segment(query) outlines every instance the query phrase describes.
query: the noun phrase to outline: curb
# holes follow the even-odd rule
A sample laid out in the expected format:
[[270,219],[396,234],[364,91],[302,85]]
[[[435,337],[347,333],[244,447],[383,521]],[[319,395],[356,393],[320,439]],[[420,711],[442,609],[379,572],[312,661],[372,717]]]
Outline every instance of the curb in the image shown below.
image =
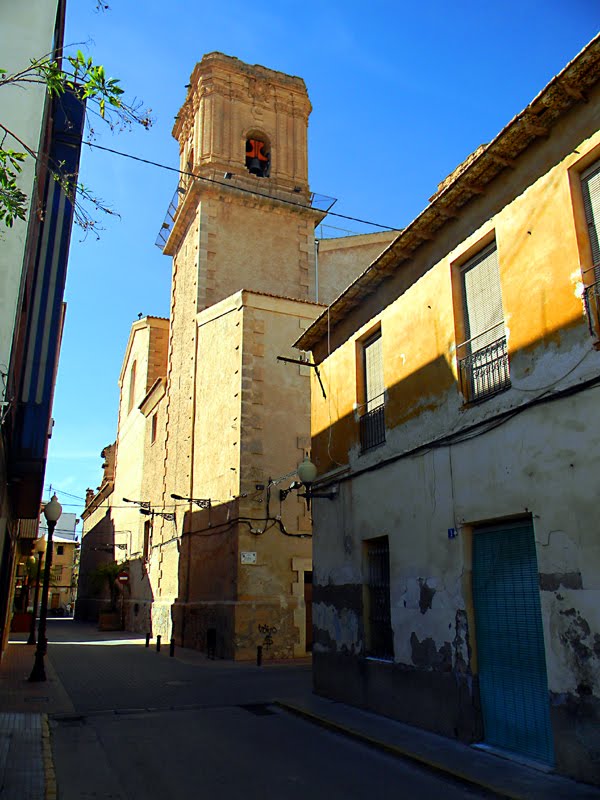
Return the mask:
[[407,759],[438,773],[450,776],[466,784],[484,789],[508,800],[527,800],[527,795],[511,792],[480,779],[475,778],[449,766],[403,748],[375,738],[369,735],[343,725],[285,701],[275,700],[273,704],[282,709],[326,729],[342,735],[398,758]]
[[45,800],[57,800],[58,795],[57,788],[56,775],[51,746],[49,721],[48,714],[44,713],[42,716],[42,759],[44,768],[45,784]]

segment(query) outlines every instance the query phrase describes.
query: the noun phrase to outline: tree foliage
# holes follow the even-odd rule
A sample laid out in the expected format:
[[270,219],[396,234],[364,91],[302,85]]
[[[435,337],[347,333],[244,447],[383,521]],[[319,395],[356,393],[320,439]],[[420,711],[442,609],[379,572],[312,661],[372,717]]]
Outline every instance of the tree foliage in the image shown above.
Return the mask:
[[[147,129],[153,124],[148,110],[142,110],[140,101],[126,102],[118,79],[107,77],[104,66],[95,64],[92,58],[78,50],[72,55],[64,55],[61,61],[48,55],[30,61],[29,65],[13,74],[0,67],[0,89],[11,86],[25,88],[31,85],[43,85],[50,97],[59,97],[67,91],[75,92],[86,101],[86,118],[88,137],[93,140],[95,134],[93,123],[95,118],[114,131],[126,130],[137,124]],[[43,157],[0,121],[0,224],[11,228],[16,220],[26,220],[28,198],[19,186],[18,178],[27,156],[37,160]],[[112,214],[116,213],[73,176],[65,175],[60,164],[46,163],[48,171],[61,185],[74,204],[76,223],[86,231],[102,229],[96,212]]]

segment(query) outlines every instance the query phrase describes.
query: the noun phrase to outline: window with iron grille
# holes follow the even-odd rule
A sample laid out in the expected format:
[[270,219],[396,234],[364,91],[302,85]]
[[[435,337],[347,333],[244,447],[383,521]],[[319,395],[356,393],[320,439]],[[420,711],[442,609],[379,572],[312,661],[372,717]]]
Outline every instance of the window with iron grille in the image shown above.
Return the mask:
[[366,651],[368,656],[384,659],[393,659],[393,634],[391,624],[390,583],[389,543],[388,536],[365,540],[365,566],[366,570],[365,593],[365,619]]
[[510,387],[509,365],[496,243],[484,249],[462,267],[460,273],[466,340],[457,346],[458,364],[462,390],[467,401],[478,401]]
[[363,412],[360,417],[360,432],[361,450],[365,451],[385,442],[385,424],[384,407],[385,391],[383,367],[381,330],[362,342],[363,395],[364,399]]
[[600,337],[600,161],[597,161],[581,175],[582,192],[592,258],[592,265],[584,270],[583,276],[585,285],[584,294],[585,304],[590,332],[593,336]]

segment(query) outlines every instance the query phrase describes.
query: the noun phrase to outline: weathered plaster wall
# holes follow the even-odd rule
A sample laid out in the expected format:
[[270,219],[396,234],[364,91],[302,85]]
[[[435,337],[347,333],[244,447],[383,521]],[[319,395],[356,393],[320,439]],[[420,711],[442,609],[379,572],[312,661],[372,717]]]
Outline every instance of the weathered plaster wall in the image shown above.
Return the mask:
[[[580,106],[509,170],[504,180],[473,201],[466,212],[448,226],[447,234],[427,243],[332,333],[329,357],[325,340],[316,348],[328,397],[325,401],[313,378],[313,458],[322,472],[340,480],[340,499],[315,507],[315,678],[318,691],[372,708],[449,735],[476,741],[482,734],[477,678],[477,641],[472,610],[470,544],[474,524],[525,516],[532,520],[537,552],[548,679],[557,768],[584,781],[600,782],[598,724],[600,705],[600,548],[593,507],[598,491],[600,428],[596,420],[600,352],[589,333],[582,300],[582,269],[589,265],[578,174],[600,155],[598,102]],[[456,346],[465,338],[458,281],[458,266],[495,238],[497,244],[512,388],[473,406],[465,405],[457,375]],[[394,662],[382,663],[364,658],[362,541],[384,535],[389,536]],[[357,341],[381,324],[386,402],[386,444],[361,454],[358,434]],[[442,438],[465,431],[464,441],[450,445]],[[448,540],[448,528],[459,530],[457,539]]]

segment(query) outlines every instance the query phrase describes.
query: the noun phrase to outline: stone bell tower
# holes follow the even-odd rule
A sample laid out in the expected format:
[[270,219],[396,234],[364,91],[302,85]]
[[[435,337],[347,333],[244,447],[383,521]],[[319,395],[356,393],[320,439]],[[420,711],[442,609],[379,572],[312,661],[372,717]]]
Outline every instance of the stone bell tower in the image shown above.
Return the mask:
[[194,282],[197,312],[243,288],[305,300],[315,299],[314,227],[325,214],[310,207],[307,160],[307,126],[311,107],[303,79],[258,66],[252,66],[218,52],[205,55],[192,73],[185,101],[177,117],[172,133],[179,142],[182,177],[175,220],[163,252],[186,264],[186,274],[192,260],[195,274],[185,278]]

